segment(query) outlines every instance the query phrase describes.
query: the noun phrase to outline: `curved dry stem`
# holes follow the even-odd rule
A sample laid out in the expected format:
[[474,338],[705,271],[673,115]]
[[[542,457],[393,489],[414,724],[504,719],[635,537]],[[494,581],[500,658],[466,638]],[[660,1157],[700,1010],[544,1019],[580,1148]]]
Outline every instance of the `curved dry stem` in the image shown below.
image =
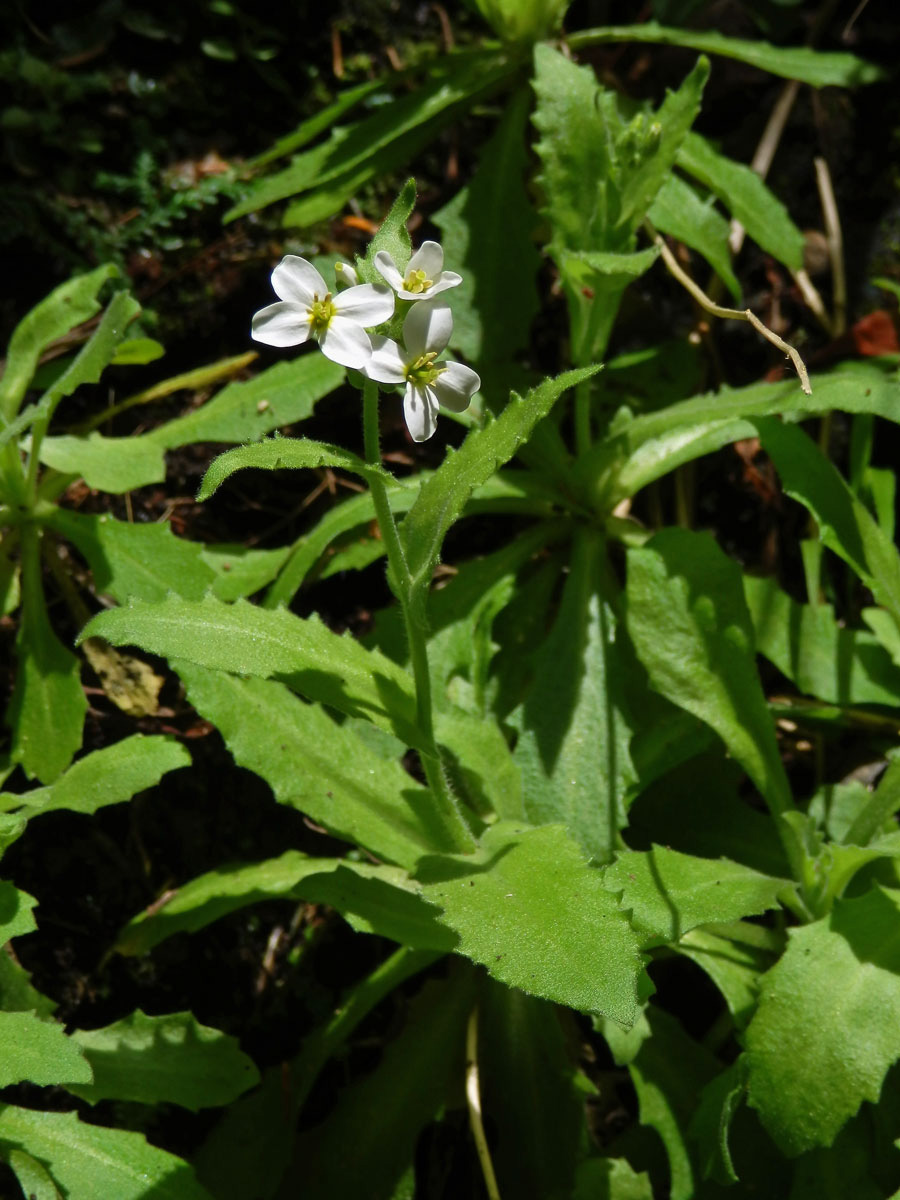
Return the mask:
[[500,1200],[499,1190],[482,1121],[478,1062],[477,1053],[478,1031],[478,1009],[477,1005],[472,1009],[467,1026],[466,1045],[466,1094],[471,1128],[489,1200]]

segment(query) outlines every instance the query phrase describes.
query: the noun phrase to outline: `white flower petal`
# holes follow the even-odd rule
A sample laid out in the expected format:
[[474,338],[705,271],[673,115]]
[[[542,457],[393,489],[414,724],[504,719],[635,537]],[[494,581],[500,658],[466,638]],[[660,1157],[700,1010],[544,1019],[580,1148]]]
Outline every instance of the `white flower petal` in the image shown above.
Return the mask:
[[316,295],[323,300],[329,290],[323,278],[316,268],[306,260],[297,256],[287,255],[273,271],[271,279],[273,288],[279,299],[295,303],[305,308],[313,301]]
[[334,268],[337,285],[340,287],[348,287],[355,286],[359,283],[358,275],[354,267],[349,264],[337,261]]
[[351,319],[361,326],[376,326],[389,319],[393,315],[395,300],[393,291],[385,285],[362,284],[348,289],[335,296],[332,302],[338,315]]
[[440,274],[439,278],[435,280],[434,285],[426,294],[427,298],[430,299],[438,294],[458,285],[462,282],[462,277],[455,272],[445,271]]
[[336,363],[354,369],[362,369],[370,360],[372,349],[369,337],[361,326],[354,321],[336,314],[323,334],[318,335],[319,344],[323,354]]
[[417,388],[408,383],[404,397],[404,415],[407,426],[414,441],[421,442],[429,439],[436,431],[438,406],[429,388]]
[[465,365],[455,362],[442,363],[444,368],[431,385],[441,405],[454,412],[461,412],[467,408],[473,396],[481,386],[481,380],[477,373]]
[[442,272],[444,256],[441,245],[434,241],[426,240],[412,256],[406,270],[407,279],[411,272],[417,270],[424,271],[426,278],[435,281]]
[[251,337],[261,343],[275,347],[287,347],[302,344],[310,337],[310,325],[306,312],[293,303],[279,301],[257,312],[252,318]]
[[453,319],[451,310],[445,302],[433,302],[420,301],[410,309],[404,321],[403,330],[404,341],[411,361],[428,352],[440,353],[449,342],[453,327]]
[[374,256],[374,266],[396,292],[402,287],[403,279],[390,253],[386,251],[380,251]]
[[368,378],[384,384],[402,384],[405,380],[405,362],[399,346],[392,340],[380,335],[370,335],[372,355],[364,370]]

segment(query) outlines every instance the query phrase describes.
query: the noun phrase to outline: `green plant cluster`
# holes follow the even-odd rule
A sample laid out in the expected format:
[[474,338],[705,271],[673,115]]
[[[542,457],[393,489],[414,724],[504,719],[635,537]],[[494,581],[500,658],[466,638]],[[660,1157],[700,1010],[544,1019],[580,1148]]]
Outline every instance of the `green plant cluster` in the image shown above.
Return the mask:
[[[183,882],[120,930],[111,953],[135,957],[251,905],[277,898],[333,907],[359,935],[391,942],[392,951],[286,1063],[261,1073],[233,1039],[184,1012],[150,1016],[138,1010],[101,1029],[65,1029],[12,953],[0,954],[0,1077],[58,1090],[45,1105],[34,1088],[0,1106],[0,1147],[25,1196],[189,1200],[428,1196],[415,1157],[423,1128],[466,1106],[485,1195],[549,1200],[900,1195],[900,850],[897,715],[900,710],[900,555],[895,544],[895,474],[872,465],[874,429],[900,418],[898,356],[849,360],[800,378],[699,391],[694,350],[669,343],[613,358],[606,348],[627,287],[679,272],[675,241],[708,267],[738,307],[709,312],[747,316],[729,244],[733,220],[780,269],[803,280],[803,235],[764,181],[695,132],[714,55],[734,58],[815,87],[864,85],[877,73],[853,55],[755,43],[646,23],[538,41],[561,14],[535,2],[532,28],[518,5],[510,37],[446,55],[404,96],[365,111],[384,80],[358,85],[258,159],[230,218],[286,199],[285,223],[304,226],[337,212],[362,187],[397,170],[475,103],[502,96],[501,114],[470,178],[435,217],[448,267],[459,271],[451,349],[479,371],[483,396],[457,418],[466,436],[434,469],[393,474],[378,448],[378,412],[400,400],[364,384],[365,454],[279,429],[301,425],[344,384],[347,372],[313,347],[216,392],[205,404],[138,436],[66,426],[64,402],[114,364],[147,361],[157,348],[133,334],[139,308],[109,265],[71,279],[24,317],[12,337],[0,386],[0,598],[19,626],[0,810],[0,848],[12,845],[49,811],[93,815],[192,765],[186,744],[143,733],[83,754],[83,656],[126,712],[153,711],[155,676],[141,655],[165,658],[196,712],[217,729],[235,760],[349,850],[326,858],[288,847],[277,858],[225,864]],[[330,469],[360,484],[296,542],[265,550],[181,540],[167,527],[78,512],[63,502],[73,482],[114,496],[165,479],[165,452],[199,442],[231,445],[206,470],[201,502],[244,471]],[[661,481],[683,496],[696,459],[749,440],[768,454],[784,494],[806,509],[803,598],[743,569],[707,532],[662,520]],[[626,40],[686,46],[701,56],[658,107],[629,101],[576,61],[579,49]],[[362,641],[290,607],[315,576],[354,572],[386,557],[393,598]],[[325,1114],[306,1108],[319,1074],[381,1000],[422,975],[406,1019],[371,1072],[348,1079]],[[89,1105],[109,1101],[223,1110],[190,1162],[131,1129],[89,1120]],[[879,766],[866,780],[818,776],[806,791],[786,769],[781,728],[848,740]],[[379,252],[407,268],[416,186],[408,181],[354,271],[375,284]],[[533,329],[549,321],[548,274],[564,303],[557,375],[542,377],[530,352]],[[714,1001],[703,1025],[659,984],[669,964],[688,964]],[[459,557],[436,586],[448,534],[457,548],[485,514],[502,534],[488,553]],[[34,898],[2,881],[4,943],[35,930]],[[628,1127],[600,1135],[589,1119],[617,1080],[633,1089]],[[50,583],[81,630],[75,649],[58,635],[46,595]],[[831,461],[828,429],[836,411],[850,428],[848,470]],[[224,362],[172,381],[162,391],[214,384],[234,367]],[[90,335],[47,373],[46,352],[79,327]],[[607,1058],[596,1071],[577,1050],[589,1039]],[[508,5],[478,4],[500,26]],[[776,670],[786,695],[768,694]]]

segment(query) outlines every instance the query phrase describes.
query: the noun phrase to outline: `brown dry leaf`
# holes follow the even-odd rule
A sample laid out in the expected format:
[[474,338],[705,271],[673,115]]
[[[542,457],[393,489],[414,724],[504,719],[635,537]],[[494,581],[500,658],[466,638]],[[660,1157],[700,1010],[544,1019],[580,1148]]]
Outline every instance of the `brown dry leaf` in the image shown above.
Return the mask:
[[155,673],[149,665],[136,657],[120,652],[103,639],[95,637],[84,640],[83,647],[86,658],[99,678],[104,692],[115,705],[131,716],[139,717],[156,715],[158,709],[158,696],[165,680]]

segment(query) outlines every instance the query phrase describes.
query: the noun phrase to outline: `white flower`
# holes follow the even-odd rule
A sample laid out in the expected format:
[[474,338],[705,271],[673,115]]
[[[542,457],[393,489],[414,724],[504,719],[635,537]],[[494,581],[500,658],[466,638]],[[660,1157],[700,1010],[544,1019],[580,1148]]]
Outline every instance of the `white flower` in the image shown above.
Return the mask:
[[298,345],[313,337],[326,357],[346,367],[360,369],[368,362],[372,351],[371,339],[364,329],[381,324],[392,316],[395,304],[393,293],[383,285],[364,284],[350,287],[336,295],[331,292],[317,269],[303,258],[288,254],[272,272],[272,285],[280,301],[257,312],[252,319],[252,338],[267,345],[281,347]]
[[410,301],[431,300],[440,293],[461,283],[463,278],[457,273],[443,270],[443,251],[441,246],[433,241],[425,241],[412,256],[408,264],[405,277],[401,275],[391,254],[386,251],[380,251],[375,255],[374,266],[397,293],[399,298]]
[[364,371],[369,378],[384,384],[405,384],[404,416],[411,435],[416,442],[426,441],[435,432],[439,405],[458,413],[466,409],[481,383],[478,373],[457,362],[438,362],[438,357],[449,341],[452,331],[452,313],[445,302],[415,304],[410,310],[403,324],[404,349],[388,338],[376,335],[372,337],[373,354]]
[[359,281],[357,272],[353,266],[338,260],[334,267],[335,275],[338,287],[343,288],[358,285]]

